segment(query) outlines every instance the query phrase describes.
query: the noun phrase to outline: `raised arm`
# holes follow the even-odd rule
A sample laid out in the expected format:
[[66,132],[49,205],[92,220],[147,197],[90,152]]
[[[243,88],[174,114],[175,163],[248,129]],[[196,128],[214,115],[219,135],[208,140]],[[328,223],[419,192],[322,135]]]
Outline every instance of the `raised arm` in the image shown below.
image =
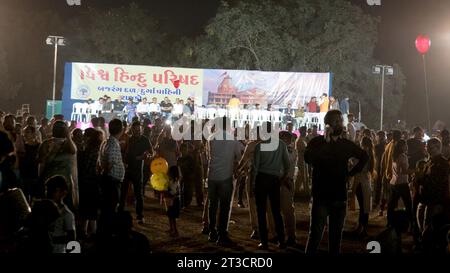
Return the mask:
[[76,146],[71,137],[71,131],[70,133],[68,129],[66,129],[66,135],[65,148],[68,153],[72,154],[76,154],[77,150]]
[[350,176],[353,176],[358,173],[362,171],[369,158],[368,154],[362,149],[355,144],[353,143],[351,143],[349,148],[351,149],[352,153],[352,157],[356,158],[358,161],[357,163],[352,169],[349,173]]

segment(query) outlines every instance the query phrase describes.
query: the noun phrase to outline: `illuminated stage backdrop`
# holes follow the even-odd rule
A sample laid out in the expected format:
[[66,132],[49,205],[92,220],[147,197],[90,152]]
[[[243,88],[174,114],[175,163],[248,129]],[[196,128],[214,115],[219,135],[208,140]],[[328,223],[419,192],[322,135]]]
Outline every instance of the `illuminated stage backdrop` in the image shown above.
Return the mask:
[[88,99],[96,100],[106,94],[114,100],[119,98],[126,99],[131,97],[136,101],[146,96],[149,101],[155,96],[160,103],[166,96],[173,102],[178,98],[185,100],[189,97],[194,97],[197,105],[226,105],[233,94],[240,99],[242,104],[253,104],[258,103],[264,106],[270,103],[284,108],[289,101],[295,109],[299,104],[303,105],[313,96],[318,97],[324,93],[331,95],[331,87],[332,73],[313,73],[279,72],[237,70],[205,69],[111,64],[76,63],[66,63],[65,70],[63,96],[63,113],[67,119],[71,115],[73,103],[84,101]]

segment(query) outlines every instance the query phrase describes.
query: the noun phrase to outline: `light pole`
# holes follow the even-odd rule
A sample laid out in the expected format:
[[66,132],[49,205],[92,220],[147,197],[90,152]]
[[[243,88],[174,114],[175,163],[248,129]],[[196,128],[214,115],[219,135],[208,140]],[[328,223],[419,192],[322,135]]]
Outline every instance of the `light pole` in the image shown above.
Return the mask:
[[46,42],[47,45],[54,45],[54,65],[53,82],[52,101],[52,116],[56,115],[55,114],[55,106],[56,86],[56,74],[57,60],[57,56],[58,46],[65,46],[65,38],[61,36],[55,36],[51,35],[47,37]]
[[388,65],[375,65],[374,67],[373,65],[372,72],[374,74],[381,74],[381,81],[382,79],[381,88],[381,105],[380,124],[380,130],[383,130],[383,123],[384,103],[384,81],[385,75],[392,75],[394,74],[393,67]]

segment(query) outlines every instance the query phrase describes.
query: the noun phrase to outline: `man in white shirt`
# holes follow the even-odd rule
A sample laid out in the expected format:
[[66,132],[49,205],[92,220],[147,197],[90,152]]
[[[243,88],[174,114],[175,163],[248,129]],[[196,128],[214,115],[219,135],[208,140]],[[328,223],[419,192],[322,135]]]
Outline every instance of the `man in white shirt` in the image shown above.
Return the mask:
[[157,98],[155,97],[152,98],[152,104],[151,102],[149,106],[150,118],[151,120],[154,125],[155,120],[160,116],[161,110],[160,104],[157,103]]
[[144,97],[141,102],[138,103],[137,108],[136,110],[138,115],[141,120],[147,117],[148,117],[149,109],[149,104],[147,102],[147,98]]
[[176,120],[180,118],[182,116],[183,112],[183,107],[184,106],[183,100],[178,99],[180,98],[177,98],[174,105],[173,104],[172,115],[173,119]]
[[104,101],[103,97],[101,97],[93,103],[91,107],[92,107],[92,114],[97,116],[97,118],[100,114],[102,110]]

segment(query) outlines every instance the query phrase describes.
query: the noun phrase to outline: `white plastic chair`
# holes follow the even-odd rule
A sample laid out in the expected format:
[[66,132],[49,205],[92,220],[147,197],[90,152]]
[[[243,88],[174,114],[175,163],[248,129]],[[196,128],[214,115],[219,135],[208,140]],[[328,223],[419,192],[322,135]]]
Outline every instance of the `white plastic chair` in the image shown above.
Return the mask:
[[30,104],[22,104],[22,113],[30,113]]
[[249,110],[245,109],[241,109],[243,110],[239,110],[239,113],[238,118],[240,121],[240,125],[243,126],[249,121]]
[[271,111],[271,114],[272,122],[281,122],[281,117],[282,113],[279,111]]
[[271,112],[266,110],[262,110],[261,113],[262,121],[266,122],[269,121],[270,121],[271,116]]
[[78,122],[81,121],[82,112],[83,104],[84,103],[75,103],[74,102],[71,116],[71,120],[74,120]]
[[250,111],[250,120],[252,124],[253,125],[259,126],[258,125],[260,124],[261,118],[261,112],[262,111],[258,110],[255,109]]
[[80,113],[81,113],[79,122],[80,121],[82,122],[86,122],[91,119],[91,115],[88,110],[89,108],[88,102],[87,104],[86,102],[81,104]]
[[214,108],[208,108],[207,111],[207,118],[210,120],[214,119],[216,115],[216,109]]
[[220,117],[225,117],[227,114],[227,110],[225,109],[220,108],[218,109],[217,110],[217,116]]

